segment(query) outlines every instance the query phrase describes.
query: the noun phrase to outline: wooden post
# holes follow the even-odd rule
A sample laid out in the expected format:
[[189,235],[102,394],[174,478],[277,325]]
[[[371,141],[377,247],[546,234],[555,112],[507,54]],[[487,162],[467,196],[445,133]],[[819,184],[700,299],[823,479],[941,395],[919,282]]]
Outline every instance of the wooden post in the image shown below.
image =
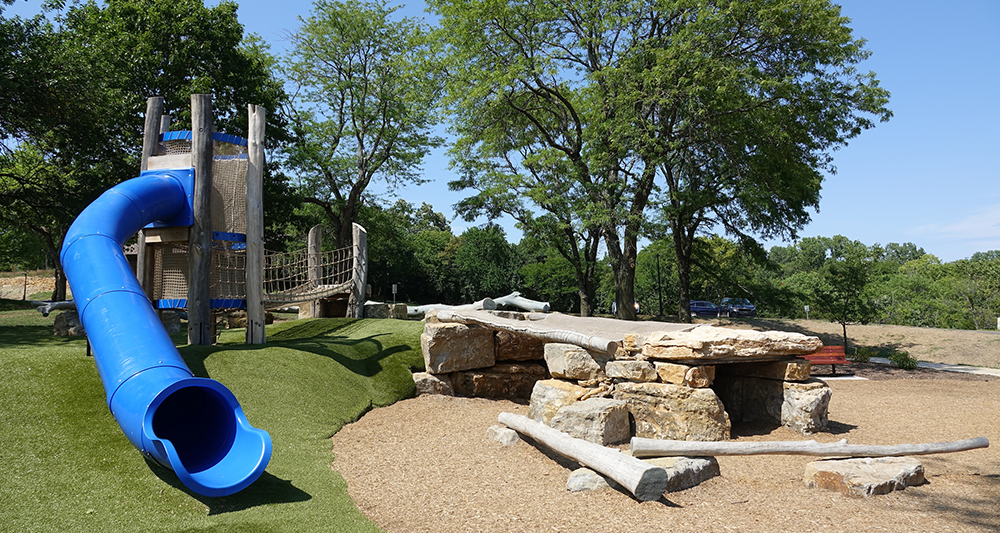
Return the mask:
[[[309,230],[307,244],[307,277],[308,285],[310,289],[317,287],[321,283],[322,273],[321,255],[322,245],[322,234],[323,226],[320,224],[314,226]],[[308,318],[317,318],[320,314],[320,303],[316,300],[311,300],[305,303],[309,307]]]
[[353,223],[353,284],[348,303],[347,317],[362,318],[364,314],[364,303],[366,295],[367,275],[367,231],[357,223]]
[[164,97],[151,97],[147,99],[147,107],[144,128],[143,143],[141,157],[140,171],[147,170],[149,157],[157,155],[157,150],[159,142],[159,136],[161,129],[161,121],[163,114]]
[[[157,155],[162,118],[164,97],[149,97],[147,101],[147,107],[144,125],[143,143],[141,156],[140,171],[147,170],[149,157]],[[139,229],[137,240],[137,252],[136,275],[139,282],[148,298],[152,298],[152,284],[148,281],[146,272],[151,265],[148,255],[149,251],[145,242],[145,230]]]
[[639,499],[643,501],[657,500],[663,496],[669,480],[665,470],[623,453],[594,443],[572,437],[568,434],[521,415],[503,412],[498,415],[499,422],[547,446],[556,452],[615,480]]
[[264,145],[266,110],[263,106],[248,105],[249,125],[248,151],[249,161],[247,172],[247,204],[246,208],[247,218],[246,251],[247,255],[246,266],[246,291],[247,313],[246,344],[262,344],[266,343],[265,322],[265,311],[263,303],[264,253],[263,238],[263,176],[265,160]]
[[195,172],[195,179],[193,195],[193,225],[189,240],[189,271],[187,304],[189,320],[188,325],[188,343],[196,345],[209,345],[213,343],[210,297],[210,282],[212,234],[211,207],[213,144],[212,137],[213,119],[211,94],[195,94],[191,96],[192,108],[192,161]]

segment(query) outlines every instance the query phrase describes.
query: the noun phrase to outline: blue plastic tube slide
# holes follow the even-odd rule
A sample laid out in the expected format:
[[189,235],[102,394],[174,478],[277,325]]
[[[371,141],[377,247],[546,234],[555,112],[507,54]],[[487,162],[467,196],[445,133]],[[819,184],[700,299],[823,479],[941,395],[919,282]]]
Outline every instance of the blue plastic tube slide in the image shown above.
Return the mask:
[[163,327],[122,252],[124,242],[148,223],[172,219],[191,209],[184,183],[190,184],[193,169],[147,171],[106,191],[80,214],[67,233],[60,256],[81,319],[93,348],[96,365],[105,389],[110,410],[130,442],[146,456],[173,470],[187,488],[204,496],[226,496],[246,488],[262,474],[270,458],[272,445],[269,433],[251,426],[233,393],[218,381],[193,376]]

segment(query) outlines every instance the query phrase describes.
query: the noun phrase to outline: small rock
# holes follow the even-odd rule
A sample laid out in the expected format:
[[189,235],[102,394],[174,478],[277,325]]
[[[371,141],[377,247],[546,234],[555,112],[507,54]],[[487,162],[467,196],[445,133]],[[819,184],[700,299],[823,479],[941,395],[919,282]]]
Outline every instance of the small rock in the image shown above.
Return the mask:
[[571,344],[557,343],[547,343],[544,347],[544,357],[549,370],[552,376],[558,378],[585,380],[593,380],[604,376],[602,366],[588,350]]
[[610,485],[605,478],[593,470],[586,468],[579,468],[571,473],[567,481],[567,489],[572,492],[593,491],[602,491],[610,489]]
[[688,489],[712,478],[721,475],[718,461],[713,457],[662,457],[643,460],[648,463],[662,468],[667,472],[668,482],[665,492],[675,492]]
[[494,425],[487,429],[487,435],[490,439],[499,443],[504,446],[510,446],[520,441],[520,438],[516,431],[499,425]]
[[869,497],[888,493],[897,490],[902,490],[909,486],[919,485],[925,483],[924,468],[921,462],[911,457],[883,457],[879,458],[862,458],[814,461],[806,466],[804,478],[807,487],[830,490],[854,496]]
[[453,396],[454,392],[449,375],[435,375],[424,372],[415,372],[413,376],[416,388],[416,396],[431,394],[436,394]]

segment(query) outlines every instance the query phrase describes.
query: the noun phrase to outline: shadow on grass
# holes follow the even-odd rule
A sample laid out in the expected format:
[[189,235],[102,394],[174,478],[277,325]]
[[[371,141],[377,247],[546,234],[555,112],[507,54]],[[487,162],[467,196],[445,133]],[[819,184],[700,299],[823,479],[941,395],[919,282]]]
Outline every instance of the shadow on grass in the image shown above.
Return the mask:
[[31,346],[54,345],[62,345],[70,343],[80,343],[80,347],[85,347],[86,341],[85,337],[55,336],[52,333],[52,325],[44,326],[18,326],[0,327],[0,346]]
[[[396,354],[414,349],[410,345],[402,344],[385,347],[377,337],[393,336],[391,333],[380,333],[358,338],[349,338],[350,328],[359,320],[341,321],[312,320],[280,332],[268,338],[267,345],[247,345],[243,344],[204,346],[187,345],[178,348],[193,374],[200,377],[209,377],[204,361],[213,354],[225,351],[252,351],[277,347],[281,347],[310,353],[331,359],[355,374],[366,377],[373,377],[383,370],[381,361]],[[345,332],[349,335],[331,335],[336,332]]]
[[257,480],[244,490],[232,495],[220,497],[210,497],[201,495],[192,491],[182,483],[173,471],[147,458],[146,461],[151,471],[164,482],[177,489],[184,492],[205,505],[209,508],[209,516],[242,511],[247,509],[264,505],[296,503],[310,500],[312,496],[308,493],[294,486],[291,481],[279,478],[265,471]]

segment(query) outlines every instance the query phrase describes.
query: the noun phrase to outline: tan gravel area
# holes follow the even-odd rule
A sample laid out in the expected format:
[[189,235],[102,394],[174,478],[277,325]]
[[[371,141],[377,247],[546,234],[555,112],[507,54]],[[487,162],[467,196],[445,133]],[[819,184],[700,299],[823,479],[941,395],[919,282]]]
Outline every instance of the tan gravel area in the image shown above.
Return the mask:
[[[0,277],[0,298],[19,300],[40,292],[51,292],[54,288],[54,278],[29,276],[26,279],[23,275],[19,276],[10,277]],[[26,280],[28,286],[25,288]]]
[[866,380],[827,380],[833,392],[830,409],[831,431],[806,437],[781,427],[737,424],[732,438],[741,441],[808,440],[834,442],[844,438],[854,444],[896,444],[950,441],[985,436],[992,442],[991,448],[917,457],[925,464],[927,484],[880,496],[860,498],[805,487],[802,478],[806,464],[817,458],[802,456],[719,457],[721,476],[653,502],[640,502],[626,492],[572,493],[566,490],[567,477],[577,465],[525,440],[507,448],[486,438],[500,411],[527,414],[527,406],[507,401],[424,396],[374,410],[333,436],[334,468],[346,478],[350,493],[361,510],[389,533],[460,532],[740,531],[745,532],[973,531],[1000,532],[1000,378],[924,370],[908,372],[877,364],[851,365],[853,373]]

